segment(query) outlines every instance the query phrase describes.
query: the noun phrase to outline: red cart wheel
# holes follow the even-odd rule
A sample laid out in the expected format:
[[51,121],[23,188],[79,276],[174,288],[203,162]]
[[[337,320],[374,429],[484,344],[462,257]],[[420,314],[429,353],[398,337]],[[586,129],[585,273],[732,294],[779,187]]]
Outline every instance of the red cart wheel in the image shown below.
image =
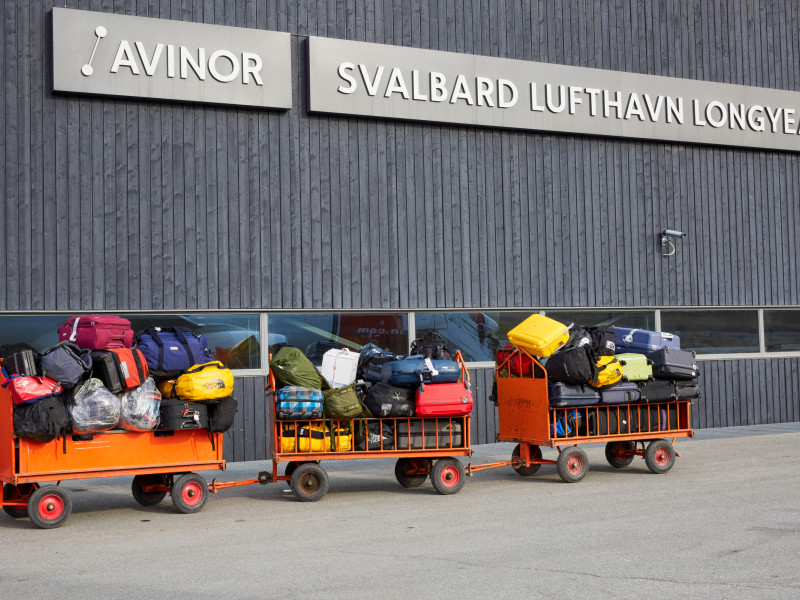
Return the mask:
[[622,468],[629,465],[632,461],[634,456],[633,451],[635,451],[635,442],[627,441],[621,441],[619,442],[608,442],[605,448],[605,455],[608,462],[612,467],[618,468]]
[[464,468],[460,461],[449,457],[440,459],[435,463],[431,474],[431,478],[433,485],[437,492],[444,495],[455,494],[463,487],[465,479],[465,473]]
[[[534,464],[527,467],[514,464],[516,465],[512,465],[515,471],[520,475],[525,477],[534,475],[540,468],[542,464]],[[535,445],[530,445],[530,455],[533,460],[542,460],[542,453],[541,448]],[[519,443],[512,453],[511,461],[520,461],[521,451],[521,446]]]
[[28,515],[32,522],[39,527],[45,529],[58,527],[64,523],[71,513],[72,507],[71,499],[67,491],[57,486],[52,485],[39,488],[30,496],[28,507]]
[[572,483],[577,482],[583,479],[588,471],[588,458],[585,452],[581,448],[574,446],[560,452],[557,461],[557,471],[559,475],[565,482]]
[[171,492],[173,504],[178,511],[185,514],[195,513],[202,509],[208,497],[208,487],[207,483],[203,477],[197,474],[191,473],[187,473],[182,475],[174,481]]
[[[36,484],[22,484],[18,485],[8,484],[3,485],[3,501],[28,501],[30,496],[36,488]],[[22,518],[28,516],[27,508],[22,508],[14,506],[3,506],[3,510],[10,516],[14,518]]]
[[648,468],[654,473],[659,474],[667,472],[673,467],[675,459],[675,451],[671,443],[663,439],[652,441],[647,447],[645,453],[645,461]]

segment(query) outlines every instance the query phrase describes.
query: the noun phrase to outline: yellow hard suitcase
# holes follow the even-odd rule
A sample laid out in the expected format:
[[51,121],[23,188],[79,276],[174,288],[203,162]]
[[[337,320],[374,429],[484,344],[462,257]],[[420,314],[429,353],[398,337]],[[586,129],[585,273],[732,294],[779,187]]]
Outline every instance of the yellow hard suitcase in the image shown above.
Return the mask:
[[548,357],[555,351],[566,343],[569,339],[570,334],[567,326],[544,315],[534,314],[509,331],[507,335],[509,341],[514,345],[537,357]]

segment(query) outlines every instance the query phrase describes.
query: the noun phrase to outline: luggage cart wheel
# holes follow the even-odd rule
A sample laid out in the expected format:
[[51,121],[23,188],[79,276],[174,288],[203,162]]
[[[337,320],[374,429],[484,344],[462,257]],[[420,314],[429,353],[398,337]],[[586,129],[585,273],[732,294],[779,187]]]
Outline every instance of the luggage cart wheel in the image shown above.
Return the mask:
[[290,461],[286,463],[284,475],[287,477],[290,477],[301,463],[294,461]]
[[28,515],[31,521],[37,526],[45,529],[58,527],[64,523],[71,513],[72,503],[68,492],[58,486],[50,485],[38,488],[30,497],[28,505]]
[[325,496],[329,488],[329,480],[326,471],[315,462],[311,462],[301,464],[293,471],[290,481],[290,485],[293,495],[299,500],[306,502],[314,502],[319,500]]
[[[515,464],[514,463],[513,468],[518,474],[524,477],[531,476],[538,472],[542,464],[534,464],[527,467]],[[535,445],[530,445],[530,455],[533,460],[542,460],[542,452],[540,447]],[[511,460],[515,462],[519,460],[521,455],[521,446],[519,443],[512,453]]]
[[431,478],[433,485],[437,492],[447,495],[456,493],[463,487],[465,479],[465,473],[464,468],[461,462],[454,458],[448,457],[437,460],[434,465],[431,474]]
[[664,439],[653,440],[647,447],[644,456],[647,467],[654,473],[659,474],[667,472],[673,467],[675,459],[675,452],[674,448],[670,442]]
[[138,475],[134,476],[131,486],[133,498],[142,506],[153,506],[159,504],[165,497],[168,491],[145,491],[145,488],[151,486],[163,486],[168,489],[169,484],[168,475],[150,474],[152,475]]
[[566,482],[571,483],[577,482],[583,479],[588,471],[588,458],[585,452],[577,446],[573,446],[560,452],[556,463],[558,475]]
[[208,496],[208,485],[205,479],[200,475],[193,473],[186,473],[174,480],[171,491],[173,504],[178,512],[186,514],[194,513],[200,511],[205,504]]
[[605,455],[608,462],[612,467],[618,468],[622,468],[629,465],[632,461],[634,456],[634,452],[636,447],[635,442],[629,441],[619,441],[617,442],[607,442],[605,449]]
[[413,488],[418,487],[424,483],[431,471],[432,463],[431,459],[421,458],[401,458],[397,460],[395,467],[395,475],[399,483],[406,488]]
[[[37,487],[33,484],[22,484],[18,485],[8,484],[3,485],[3,501],[19,501],[28,500],[30,496]],[[14,518],[22,518],[28,516],[27,508],[22,508],[11,506],[3,506],[3,510],[10,516]]]

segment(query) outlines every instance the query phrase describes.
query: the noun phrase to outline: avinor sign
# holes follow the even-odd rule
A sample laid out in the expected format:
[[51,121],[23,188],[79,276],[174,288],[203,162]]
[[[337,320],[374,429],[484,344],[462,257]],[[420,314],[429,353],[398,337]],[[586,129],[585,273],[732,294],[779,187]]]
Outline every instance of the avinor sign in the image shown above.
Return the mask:
[[800,151],[800,93],[795,92],[603,70],[313,37],[309,38],[310,110],[318,112],[522,129]]
[[54,90],[70,92],[291,109],[291,59],[289,34],[251,29],[201,24],[70,9],[53,8],[53,44]]

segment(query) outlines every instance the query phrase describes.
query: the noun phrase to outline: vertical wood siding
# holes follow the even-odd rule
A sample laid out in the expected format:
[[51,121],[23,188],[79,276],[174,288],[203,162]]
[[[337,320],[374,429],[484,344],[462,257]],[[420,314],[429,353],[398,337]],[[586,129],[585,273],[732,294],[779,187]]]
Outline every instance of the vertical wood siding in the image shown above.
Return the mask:
[[[800,154],[499,130],[306,114],[306,36],[310,35],[798,91],[800,15],[791,1],[608,3],[600,0],[543,2],[395,0],[283,0],[271,1],[67,0],[58,6],[289,32],[292,36],[294,107],[287,112],[56,94],[52,90],[50,2],[3,2],[0,44],[0,178],[4,200],[0,223],[3,270],[0,310],[296,309],[449,308],[536,306],[729,305],[799,305]],[[709,426],[796,416],[797,365],[789,361],[714,362],[715,395],[726,389],[725,413],[705,412]],[[671,259],[660,258],[656,233],[666,227],[689,232]],[[758,404],[747,404],[771,384],[765,379],[776,363],[791,381]],[[490,410],[474,425],[491,439]],[[251,439],[235,451],[250,457],[262,443]],[[242,393],[256,394],[256,381],[246,381]]]

